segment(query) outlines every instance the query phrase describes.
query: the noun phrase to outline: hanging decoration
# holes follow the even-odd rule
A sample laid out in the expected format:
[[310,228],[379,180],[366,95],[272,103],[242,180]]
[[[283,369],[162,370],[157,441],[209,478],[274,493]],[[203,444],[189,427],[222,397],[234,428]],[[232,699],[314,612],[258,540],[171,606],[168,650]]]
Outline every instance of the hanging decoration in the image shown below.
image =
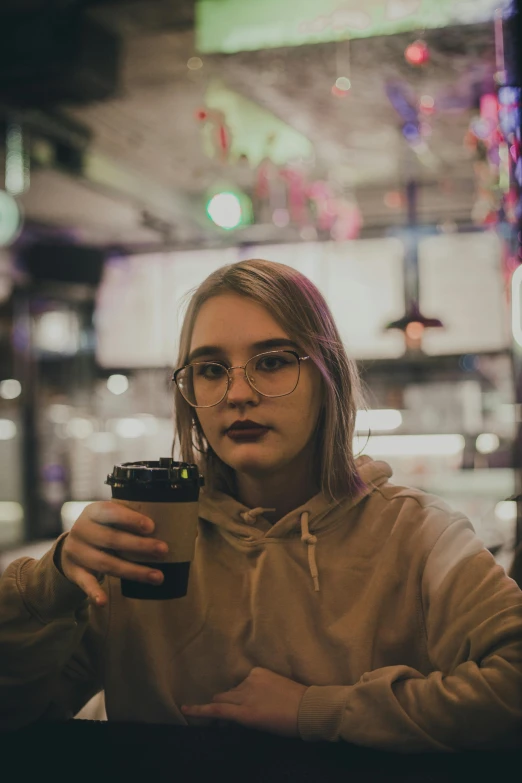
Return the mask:
[[430,138],[432,134],[432,126],[428,118],[435,113],[435,99],[430,94],[425,94],[418,97],[414,90],[406,83],[395,80],[387,80],[385,84],[385,92],[390,102],[403,122],[401,130],[404,138],[423,164],[430,168],[437,168],[437,160],[429,148],[425,140]]
[[206,107],[199,109],[196,113],[197,120],[203,125],[211,125],[211,138],[214,150],[214,154],[217,159],[222,162],[228,161],[229,157],[232,140],[232,133],[227,123],[224,112],[220,110]]
[[427,317],[420,310],[419,242],[422,232],[418,225],[418,207],[419,185],[417,181],[411,180],[407,183],[405,196],[408,213],[408,225],[401,231],[405,249],[404,260],[404,291],[406,310],[402,317],[387,324],[384,330],[399,330],[404,333],[405,345],[407,352],[422,353],[422,340],[426,329],[443,328],[443,324],[441,320],[435,317]]
[[[506,138],[503,134],[500,122],[499,99],[494,93],[488,93],[481,96],[479,113],[473,117],[464,140],[465,146],[475,153],[476,197],[472,212],[473,221],[480,225],[495,225],[499,220],[499,215],[504,219],[509,218],[513,211],[513,194],[510,195],[512,176],[512,165],[513,153]],[[507,139],[511,139],[508,132]]]
[[331,184],[325,180],[309,180],[303,168],[297,165],[277,167],[268,156],[258,165],[254,195],[254,208],[257,221],[261,223],[270,221],[282,228],[290,224],[297,226],[303,231],[302,237],[315,236],[317,231],[328,234],[337,241],[344,241],[358,238],[362,225],[362,215],[355,200],[337,196]]
[[415,67],[420,67],[426,65],[430,59],[430,54],[428,46],[426,42],[419,39],[408,46],[405,51],[405,60],[411,65]]
[[288,166],[280,170],[279,175],[286,184],[287,189],[288,209],[290,220],[294,223],[300,226],[306,225],[308,221],[308,215],[307,204],[308,200],[307,193],[307,186],[305,173],[300,168]]
[[335,54],[337,78],[331,88],[332,95],[338,98],[343,98],[347,97],[352,87],[351,71],[350,41],[348,37],[346,41],[337,43],[335,49]]

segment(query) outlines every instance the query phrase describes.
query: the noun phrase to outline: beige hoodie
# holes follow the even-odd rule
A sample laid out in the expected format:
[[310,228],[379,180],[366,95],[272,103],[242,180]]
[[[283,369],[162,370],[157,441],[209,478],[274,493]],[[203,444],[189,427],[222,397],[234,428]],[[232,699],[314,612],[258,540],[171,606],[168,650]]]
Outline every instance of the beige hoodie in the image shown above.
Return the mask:
[[356,499],[330,503],[320,494],[271,526],[258,508],[251,511],[227,495],[202,496],[197,545],[187,597],[159,603],[122,598],[118,580],[108,577],[109,608],[90,607],[82,591],[62,576],[53,563],[54,548],[39,561],[23,557],[10,565],[0,581],[0,728],[16,728],[34,721],[70,718],[98,691],[104,688],[108,720],[204,725],[210,721],[184,717],[178,708],[183,704],[202,703],[242,682],[257,665],[308,686],[300,705],[297,727],[303,740],[343,740],[380,749],[406,752],[510,747],[522,740],[522,593],[476,537],[469,522],[438,499],[423,492],[390,484],[390,466],[362,457],[357,465],[368,490]]

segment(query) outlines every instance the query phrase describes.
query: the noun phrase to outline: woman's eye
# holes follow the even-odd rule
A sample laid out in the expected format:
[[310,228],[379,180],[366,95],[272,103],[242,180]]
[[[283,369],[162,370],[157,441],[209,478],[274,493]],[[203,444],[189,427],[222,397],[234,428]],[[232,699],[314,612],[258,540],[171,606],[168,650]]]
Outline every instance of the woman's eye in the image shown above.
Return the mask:
[[199,374],[205,378],[211,380],[218,379],[222,378],[225,372],[224,368],[218,365],[212,364],[201,366]]
[[281,357],[265,357],[258,362],[257,369],[269,371],[279,369],[284,366],[285,362]]

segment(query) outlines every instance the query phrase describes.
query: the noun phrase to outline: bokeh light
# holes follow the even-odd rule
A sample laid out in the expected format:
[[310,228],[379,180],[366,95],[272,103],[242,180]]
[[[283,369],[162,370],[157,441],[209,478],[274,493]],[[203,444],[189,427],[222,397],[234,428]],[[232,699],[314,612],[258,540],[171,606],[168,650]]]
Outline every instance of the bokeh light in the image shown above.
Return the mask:
[[425,113],[431,113],[434,109],[435,105],[435,101],[433,97],[429,94],[425,94],[421,96],[419,103],[420,109]]
[[334,83],[331,88],[331,94],[336,97],[340,98],[344,98],[348,96],[348,91],[340,89]]
[[21,385],[19,381],[15,379],[6,379],[0,383],[0,397],[7,400],[11,400],[16,398],[20,396],[22,389]]
[[125,375],[119,374],[110,375],[107,381],[107,388],[111,393],[116,395],[120,395],[127,391],[129,387],[129,383],[128,379]]
[[499,448],[500,444],[499,438],[496,434],[492,433],[481,433],[476,439],[476,448],[479,453],[484,454],[489,454],[495,452]]
[[407,47],[405,51],[405,57],[408,63],[414,66],[419,66],[428,62],[429,58],[429,50],[427,45],[424,41],[418,40]]
[[349,78],[345,77],[340,77],[335,81],[335,86],[340,90],[346,92],[350,90],[351,88],[351,82]]
[[93,424],[90,419],[79,417],[72,417],[66,425],[66,432],[67,436],[77,439],[85,439],[92,435],[94,429]]
[[17,427],[14,421],[7,419],[0,419],[0,440],[10,440],[15,438],[17,433]]
[[196,56],[195,57],[191,57],[187,62],[187,68],[190,70],[197,70],[203,67],[203,63],[202,59]]
[[406,334],[409,339],[414,340],[419,340],[422,338],[424,331],[425,326],[421,323],[415,321],[408,324],[406,328]]
[[385,194],[384,198],[384,202],[387,207],[391,209],[399,209],[403,206],[404,202],[404,198],[402,194],[398,191],[390,191]]
[[242,220],[242,211],[239,199],[234,193],[228,192],[223,192],[215,195],[211,198],[207,206],[207,212],[212,221],[220,227],[228,230],[233,229],[239,226]]
[[278,227],[283,228],[287,226],[290,222],[290,218],[288,210],[283,208],[279,208],[274,211],[272,218],[274,224]]

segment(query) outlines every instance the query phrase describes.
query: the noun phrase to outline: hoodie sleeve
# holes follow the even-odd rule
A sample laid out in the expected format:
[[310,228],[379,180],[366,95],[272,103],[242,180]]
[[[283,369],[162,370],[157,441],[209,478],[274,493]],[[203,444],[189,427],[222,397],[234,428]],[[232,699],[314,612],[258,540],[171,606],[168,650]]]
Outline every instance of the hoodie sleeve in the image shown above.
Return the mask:
[[103,632],[99,624],[102,613],[92,622],[90,606],[84,592],[60,573],[54,562],[54,552],[65,536],[61,536],[41,559],[21,558],[10,564],[0,579],[0,730],[16,729],[39,720],[64,720],[73,717],[90,698],[103,688],[100,663]]
[[391,666],[368,672],[353,686],[311,686],[305,692],[299,709],[298,724],[301,737],[306,740],[341,740],[389,751],[423,752],[513,748],[522,746],[522,593],[476,537],[469,521],[460,517],[445,528],[428,555],[419,586],[428,653],[433,669],[427,676],[408,666]]

